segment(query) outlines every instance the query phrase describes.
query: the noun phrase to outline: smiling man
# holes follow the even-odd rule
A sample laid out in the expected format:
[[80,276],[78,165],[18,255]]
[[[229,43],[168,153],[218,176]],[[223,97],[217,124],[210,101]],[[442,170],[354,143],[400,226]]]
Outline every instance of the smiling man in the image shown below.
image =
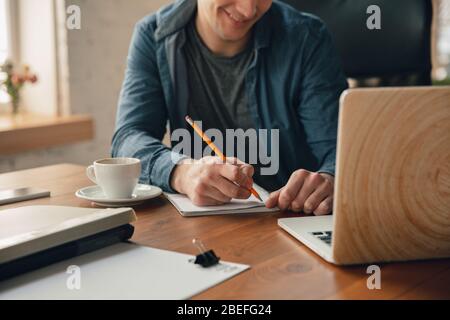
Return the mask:
[[[234,198],[246,198],[250,196],[248,189],[254,181],[273,192],[265,205],[317,214],[327,214],[332,210],[338,107],[339,96],[347,84],[329,34],[322,22],[314,16],[301,13],[280,2],[268,0],[179,0],[140,21],[136,26],[129,52],[127,70],[121,94],[112,149],[113,156],[139,157],[143,164],[141,182],[161,186],[165,191],[185,193],[197,205],[213,205],[227,202]],[[195,120],[201,120],[204,129],[214,128],[224,133],[226,129],[279,129],[279,171],[273,176],[260,175],[258,163],[254,167],[235,158],[225,163],[213,157],[192,160],[189,155],[177,154],[161,142],[169,120],[171,131],[187,127],[184,118],[187,113]]]

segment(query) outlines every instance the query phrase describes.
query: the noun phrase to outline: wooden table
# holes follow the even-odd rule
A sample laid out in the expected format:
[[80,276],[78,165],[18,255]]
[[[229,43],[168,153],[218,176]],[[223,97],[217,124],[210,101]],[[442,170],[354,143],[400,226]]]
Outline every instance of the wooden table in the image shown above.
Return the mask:
[[[369,290],[366,285],[367,281],[366,266],[348,267],[336,267],[324,261],[306,247],[283,231],[277,225],[277,219],[281,217],[294,216],[290,213],[252,214],[225,216],[183,218],[165,198],[161,197],[135,208],[138,218],[132,240],[137,243],[148,246],[191,254],[197,254],[197,250],[191,242],[194,237],[198,237],[209,247],[213,249],[223,260],[251,265],[251,269],[194,297],[194,299],[450,299],[450,259],[401,263],[381,264],[381,290]],[[3,174],[0,175],[0,189],[24,186],[31,186],[49,189],[52,194],[51,198],[40,199],[2,206],[1,209],[30,205],[61,205],[85,207],[92,207],[91,203],[75,197],[74,193],[77,189],[91,184],[85,175],[84,167],[68,164],[51,166]]]

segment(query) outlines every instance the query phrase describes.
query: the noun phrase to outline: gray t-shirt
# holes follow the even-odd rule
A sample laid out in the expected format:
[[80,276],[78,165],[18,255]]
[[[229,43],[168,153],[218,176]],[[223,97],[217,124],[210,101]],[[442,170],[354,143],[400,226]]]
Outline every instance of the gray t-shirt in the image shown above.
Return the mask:
[[253,52],[250,45],[242,52],[232,57],[224,57],[218,56],[211,52],[203,42],[197,32],[195,25],[195,16],[187,26],[187,39],[185,47],[185,55],[187,67],[190,97],[188,108],[188,114],[196,121],[202,121],[203,129],[206,130],[212,128],[218,129],[225,135],[225,129],[235,129],[240,128],[245,130],[254,127],[253,121],[249,111],[245,89],[245,77],[249,66],[253,57]]

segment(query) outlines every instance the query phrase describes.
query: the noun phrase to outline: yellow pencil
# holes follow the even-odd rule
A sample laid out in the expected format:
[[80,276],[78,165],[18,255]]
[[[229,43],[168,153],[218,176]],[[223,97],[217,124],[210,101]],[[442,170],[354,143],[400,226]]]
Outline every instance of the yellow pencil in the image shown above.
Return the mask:
[[[221,158],[223,162],[227,161],[225,156],[205,134],[195,123],[189,116],[184,117],[186,120],[191,126],[194,130],[210,148],[214,151],[215,154]],[[258,199],[262,202],[262,199],[256,190],[252,187],[252,188],[248,190]]]

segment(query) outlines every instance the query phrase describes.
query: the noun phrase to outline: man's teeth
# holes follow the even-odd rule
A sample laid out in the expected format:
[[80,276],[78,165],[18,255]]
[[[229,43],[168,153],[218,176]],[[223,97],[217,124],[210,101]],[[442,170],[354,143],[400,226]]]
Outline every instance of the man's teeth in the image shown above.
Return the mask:
[[232,15],[233,14],[229,14],[229,17],[237,22],[241,22],[241,20],[240,20]]

